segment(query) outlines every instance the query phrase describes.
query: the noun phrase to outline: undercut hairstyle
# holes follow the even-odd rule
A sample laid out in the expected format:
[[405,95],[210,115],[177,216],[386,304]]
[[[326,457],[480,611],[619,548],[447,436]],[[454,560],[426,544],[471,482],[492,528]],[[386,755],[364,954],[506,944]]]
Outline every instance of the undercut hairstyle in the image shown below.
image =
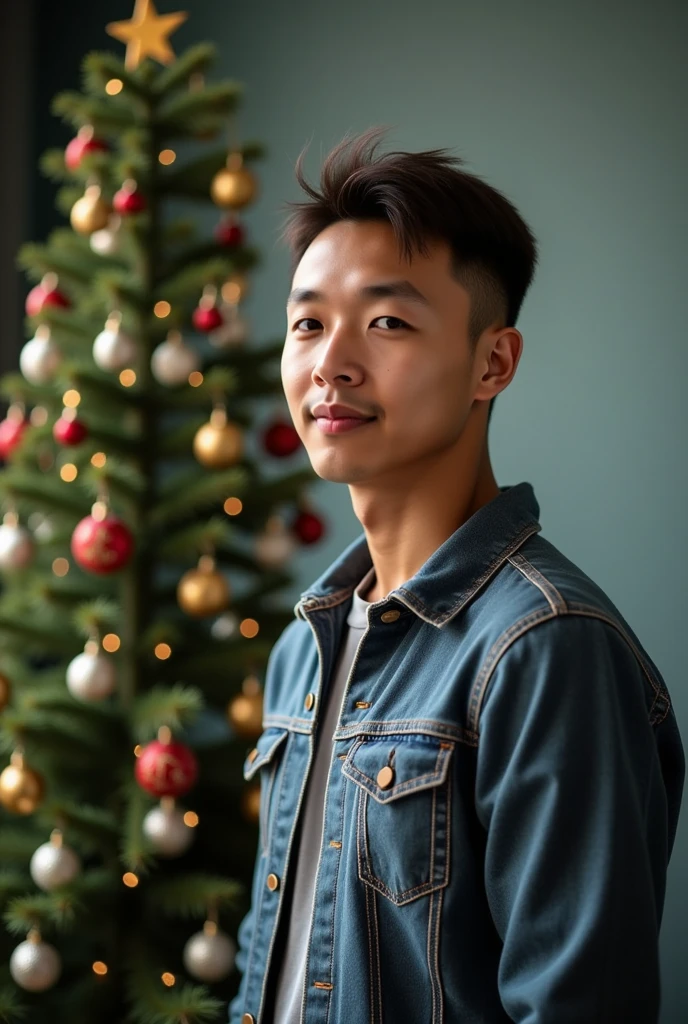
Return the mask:
[[[305,251],[319,233],[333,223],[345,220],[384,220],[391,224],[401,254],[409,263],[415,253],[428,254],[427,241],[443,240],[452,248],[451,275],[467,290],[470,300],[468,335],[473,352],[486,328],[514,326],[537,265],[537,240],[513,204],[500,192],[478,176],[461,169],[464,161],[443,149],[414,152],[393,151],[376,157],[375,152],[387,127],[374,126],[357,136],[346,135],[327,155],[322,165],[319,191],[306,181],[302,168],[308,145],[299,154],[295,167],[295,178],[310,200],[284,203],[281,209],[289,211],[280,238],[290,249],[292,277]],[[487,423],[492,416],[495,398],[491,400]]]

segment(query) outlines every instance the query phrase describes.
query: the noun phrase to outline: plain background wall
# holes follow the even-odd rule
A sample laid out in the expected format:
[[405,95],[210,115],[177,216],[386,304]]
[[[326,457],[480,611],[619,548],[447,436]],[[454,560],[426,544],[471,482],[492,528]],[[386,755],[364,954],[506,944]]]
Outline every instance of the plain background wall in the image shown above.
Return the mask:
[[[323,154],[345,134],[379,123],[393,126],[383,149],[448,148],[513,200],[540,240],[540,266],[518,323],[526,343],[516,378],[497,401],[490,432],[493,465],[500,485],[531,481],[541,505],[542,532],[604,588],[630,623],[669,684],[686,745],[688,741],[688,687],[685,670],[686,558],[686,498],[687,271],[688,207],[685,200],[688,8],[678,0],[650,3],[581,0],[577,3],[492,0],[470,5],[448,0],[332,4],[259,0],[244,5],[205,0],[177,4],[158,0],[163,13],[183,7],[191,17],[172,39],[176,51],[208,38],[219,46],[216,74],[239,79],[247,90],[238,123],[242,138],[264,141],[269,156],[258,168],[262,195],[244,217],[252,239],[264,252],[246,308],[258,342],[284,337],[288,255],[277,241],[283,201],[302,198],[292,171],[297,154],[312,139],[305,169],[315,181]],[[134,0],[66,0],[58,5],[36,0],[36,153],[55,141],[56,129],[45,108],[54,91],[77,82],[79,57],[87,48],[119,49],[101,28],[107,20],[130,18]],[[688,978],[684,962],[688,933],[688,813],[684,810],[670,868],[661,940],[664,1024],[682,1024],[688,1017]],[[327,540],[298,556],[294,600],[360,530],[344,486],[317,482],[311,495],[331,523]],[[36,184],[30,238],[45,235],[47,184]]]

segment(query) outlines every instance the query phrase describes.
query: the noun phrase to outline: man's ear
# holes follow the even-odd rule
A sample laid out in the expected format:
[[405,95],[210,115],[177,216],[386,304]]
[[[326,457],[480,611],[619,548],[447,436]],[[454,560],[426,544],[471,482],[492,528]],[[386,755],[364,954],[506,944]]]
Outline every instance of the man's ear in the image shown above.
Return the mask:
[[523,350],[523,339],[521,334],[515,327],[508,327],[482,337],[479,341],[475,360],[477,380],[474,399],[488,400],[494,397],[506,388],[515,374]]

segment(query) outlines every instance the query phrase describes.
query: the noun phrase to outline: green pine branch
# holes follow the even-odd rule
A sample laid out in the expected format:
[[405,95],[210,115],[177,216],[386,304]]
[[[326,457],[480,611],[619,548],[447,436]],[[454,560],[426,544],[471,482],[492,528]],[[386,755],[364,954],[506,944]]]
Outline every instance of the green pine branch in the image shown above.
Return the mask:
[[216,50],[212,43],[201,43],[190,47],[170,65],[159,73],[153,86],[153,93],[157,96],[165,96],[177,88],[188,87],[188,83],[191,76],[197,73],[205,73],[215,60]]
[[159,728],[164,725],[169,726],[173,731],[181,729],[190,724],[205,705],[203,693],[199,688],[181,683],[177,683],[171,686],[155,686],[134,701],[130,714],[130,726],[132,734],[138,742],[146,742],[154,738]]
[[245,894],[245,887],[237,881],[200,872],[176,874],[168,877],[157,876],[149,880],[146,892],[146,901],[152,909],[170,916],[193,918],[205,918],[210,904],[235,910]]
[[0,990],[0,1021],[3,1024],[20,1024],[27,1019],[29,1011],[29,1007],[21,1001],[16,987],[3,986]]
[[174,475],[162,486],[160,499],[150,510],[149,519],[153,532],[162,529],[169,525],[184,519],[192,513],[216,505],[225,500],[228,495],[239,495],[246,489],[250,477],[245,468],[241,466],[236,466],[227,470],[211,472],[196,469],[183,471]]

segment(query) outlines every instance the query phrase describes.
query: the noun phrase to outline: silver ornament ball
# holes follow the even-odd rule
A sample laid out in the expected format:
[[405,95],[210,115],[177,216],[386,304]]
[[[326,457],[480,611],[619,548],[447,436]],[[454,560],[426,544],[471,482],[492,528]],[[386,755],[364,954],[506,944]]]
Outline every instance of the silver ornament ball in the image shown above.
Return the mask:
[[101,370],[108,372],[117,372],[130,367],[137,357],[137,349],[136,342],[128,335],[123,332],[117,327],[106,325],[105,329],[97,335],[94,341],[92,353],[94,361]]
[[107,655],[100,651],[86,650],[74,658],[67,667],[66,678],[67,687],[72,695],[76,698],[83,701],[99,701],[111,694],[115,689],[117,681],[116,669],[113,660]]
[[237,633],[239,625],[239,621],[236,615],[231,612],[225,612],[214,621],[210,628],[210,632],[213,638],[217,640],[225,640],[230,638]]
[[236,950],[236,944],[232,938],[220,930],[215,930],[213,925],[210,929],[207,921],[204,930],[192,936],[186,943],[183,953],[183,962],[188,972],[199,980],[212,983],[220,980],[227,976],[234,965]]
[[36,335],[23,346],[19,358],[20,369],[24,377],[32,384],[39,385],[49,383],[54,377],[62,358],[60,350],[52,339],[48,328],[43,326],[38,328]]
[[36,992],[41,992],[53,986],[59,978],[62,970],[61,960],[57,951],[53,946],[39,939],[29,938],[15,948],[11,956],[9,965],[11,975],[16,984],[27,991]]
[[12,570],[22,568],[31,561],[34,551],[34,545],[32,537],[27,529],[18,524],[4,522],[0,527],[0,568]]
[[294,554],[297,548],[297,540],[280,517],[271,517],[267,530],[257,536],[254,543],[254,548],[257,560],[266,568],[281,568]]
[[199,368],[199,357],[197,352],[192,348],[186,345],[179,339],[168,339],[156,347],[152,354],[151,361],[151,367],[153,375],[159,383],[168,386],[174,386],[187,383],[189,374]]
[[222,304],[219,309],[223,317],[223,323],[217,328],[209,333],[208,338],[211,344],[218,348],[228,347],[234,345],[239,346],[245,342],[248,334],[249,325],[247,319],[237,311],[235,306],[228,304]]
[[184,823],[184,812],[176,807],[167,808],[159,804],[149,810],[143,820],[143,833],[149,840],[157,853],[165,857],[174,857],[179,856],[185,852],[191,844],[194,838],[194,828]]
[[30,872],[33,879],[40,888],[48,892],[55,888],[70,882],[78,875],[81,869],[81,863],[77,854],[70,847],[63,845],[59,846],[48,842],[38,847],[32,856],[30,863]]

